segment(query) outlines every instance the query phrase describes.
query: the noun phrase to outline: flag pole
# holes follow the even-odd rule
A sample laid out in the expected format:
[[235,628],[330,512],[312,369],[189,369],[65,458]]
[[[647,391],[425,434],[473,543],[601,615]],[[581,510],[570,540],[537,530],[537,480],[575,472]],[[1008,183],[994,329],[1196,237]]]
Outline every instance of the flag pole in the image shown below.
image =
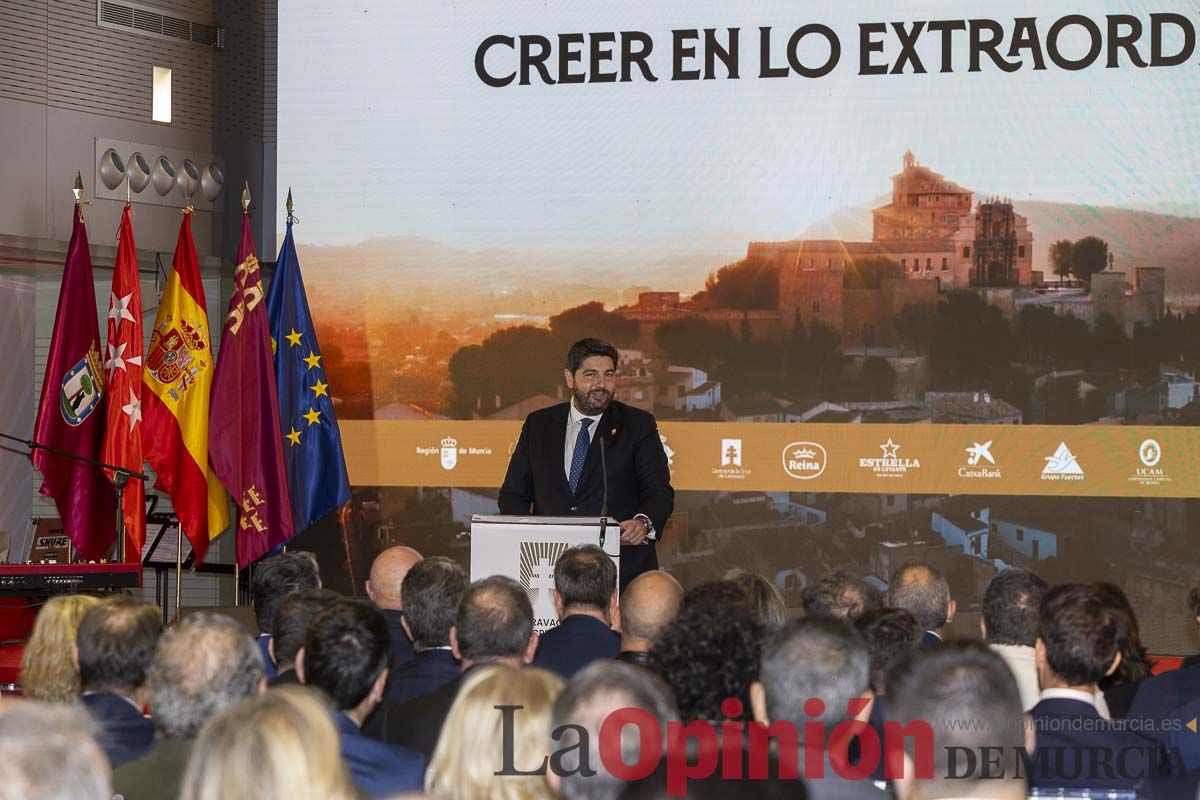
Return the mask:
[[182,588],[182,524],[177,525],[176,546],[176,569],[175,612],[174,621],[178,622],[180,618],[180,611]]

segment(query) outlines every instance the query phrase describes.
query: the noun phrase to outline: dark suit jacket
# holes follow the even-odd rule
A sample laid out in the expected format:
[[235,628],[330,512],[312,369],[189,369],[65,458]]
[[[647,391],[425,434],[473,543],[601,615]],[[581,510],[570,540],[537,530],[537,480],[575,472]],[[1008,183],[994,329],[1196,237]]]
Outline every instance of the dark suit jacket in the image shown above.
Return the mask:
[[390,609],[382,609],[388,626],[391,645],[391,654],[389,662],[390,671],[395,672],[414,658],[415,652],[411,642],[401,623],[403,615],[401,611]]
[[426,758],[419,753],[372,739],[363,734],[356,723],[343,712],[335,712],[334,720],[338,730],[342,755],[355,785],[373,797],[383,797],[410,792],[419,792],[423,790]]
[[113,771],[113,792],[123,796],[125,800],[171,800],[179,796],[183,777],[194,741],[194,739],[159,739],[144,757],[127,763]]
[[105,692],[99,692],[82,695],[81,702],[99,729],[98,741],[114,769],[126,763],[140,758],[148,753],[154,742],[154,731],[152,723],[127,699],[119,695]]
[[443,725],[463,680],[466,671],[438,689],[402,704],[384,700],[367,720],[362,731],[375,739],[419,752],[430,759],[436,746]]
[[439,688],[458,677],[461,671],[459,664],[449,649],[432,648],[417,652],[413,659],[402,665],[389,676],[386,694],[387,699],[395,703],[404,703],[431,692]]
[[268,681],[268,686],[272,688],[280,686],[295,685],[300,685],[301,683],[294,668],[290,667],[277,673],[276,677],[273,678]]
[[[1136,789],[1166,774],[1165,755],[1157,741],[1103,719],[1092,704],[1072,699],[1042,699],[1030,712],[1035,727],[1036,747],[1029,769],[1030,786],[1042,790],[1077,790]],[[1111,777],[1091,765],[1097,756],[1113,765],[1124,764],[1121,769],[1111,767]]]
[[[499,494],[499,513],[510,515],[571,516],[600,516],[604,482],[600,470],[600,446],[597,439],[604,438],[607,469],[609,515],[623,522],[640,513],[650,517],[659,538],[673,509],[674,497],[667,460],[653,415],[613,400],[598,423],[576,492],[572,495],[564,470],[564,452],[570,404],[564,403],[534,412],[526,418]],[[621,547],[621,587],[641,573],[658,568],[654,542],[645,545]]]
[[943,639],[932,631],[927,630],[923,634],[918,646],[923,649],[934,648],[940,647],[943,643]]
[[643,667],[649,667],[649,656],[648,652],[640,651],[621,651],[616,658],[617,660],[625,663],[637,665]]
[[1169,671],[1149,678],[1138,685],[1138,690],[1126,718],[1150,721],[1160,721],[1171,717],[1174,711],[1184,704],[1200,696],[1200,665]]
[[271,634],[262,633],[257,637],[256,642],[260,652],[264,668],[264,675],[268,681],[272,680],[277,674],[277,669],[269,651],[269,644],[272,638]]
[[592,662],[598,660],[616,658],[620,651],[621,636],[599,620],[585,615],[575,614],[566,617],[555,627],[541,635],[533,665],[553,672],[568,680],[577,672]]

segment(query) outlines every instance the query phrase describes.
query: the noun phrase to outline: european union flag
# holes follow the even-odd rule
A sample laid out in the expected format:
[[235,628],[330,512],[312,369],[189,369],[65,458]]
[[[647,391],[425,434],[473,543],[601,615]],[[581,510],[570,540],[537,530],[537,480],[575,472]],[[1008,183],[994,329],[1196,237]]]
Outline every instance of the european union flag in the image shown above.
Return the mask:
[[333,510],[350,501],[350,489],[339,430],[304,287],[289,220],[267,297],[268,318],[275,349],[274,359],[285,465],[291,500],[295,532],[299,533]]

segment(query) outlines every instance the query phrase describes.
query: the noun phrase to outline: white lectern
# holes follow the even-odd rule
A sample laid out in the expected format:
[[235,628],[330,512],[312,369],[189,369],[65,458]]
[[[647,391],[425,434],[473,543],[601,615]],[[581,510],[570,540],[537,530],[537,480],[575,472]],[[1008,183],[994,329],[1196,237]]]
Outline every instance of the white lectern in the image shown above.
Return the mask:
[[[533,607],[536,630],[540,633],[558,624],[552,597],[554,566],[558,558],[568,547],[586,544],[600,544],[600,517],[534,517],[473,515],[471,533],[470,577],[472,581],[492,575],[504,575],[518,581],[528,592]],[[611,518],[607,521],[603,548],[617,566],[619,579],[620,527],[617,521]]]

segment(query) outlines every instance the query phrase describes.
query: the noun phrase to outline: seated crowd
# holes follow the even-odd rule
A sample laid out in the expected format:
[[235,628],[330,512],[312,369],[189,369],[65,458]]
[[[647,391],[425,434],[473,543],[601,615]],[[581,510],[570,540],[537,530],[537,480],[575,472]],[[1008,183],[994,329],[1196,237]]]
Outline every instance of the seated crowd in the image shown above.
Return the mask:
[[[227,616],[199,611],[164,629],[160,609],[125,596],[54,598],[42,609],[22,662],[23,699],[0,702],[0,797],[61,799],[324,800],[426,796],[448,800],[607,800],[678,797],[785,797],[836,800],[1061,797],[1196,797],[1200,752],[1194,721],[1200,713],[1200,662],[1153,677],[1133,611],[1120,589],[1108,583],[1049,585],[1032,573],[1015,569],[994,576],[982,596],[978,639],[951,636],[957,606],[945,577],[931,564],[910,562],[893,573],[885,594],[854,575],[838,571],[809,585],[794,616],[773,583],[741,569],[686,590],[663,570],[641,574],[618,597],[615,565],[599,547],[566,549],[555,564],[553,598],[560,624],[538,637],[528,590],[499,575],[471,582],[457,562],[397,546],[378,555],[365,588],[368,599],[348,599],[321,587],[316,560],[304,553],[280,554],[255,566],[252,589],[258,639]],[[1200,589],[1189,598],[1200,622]]]

